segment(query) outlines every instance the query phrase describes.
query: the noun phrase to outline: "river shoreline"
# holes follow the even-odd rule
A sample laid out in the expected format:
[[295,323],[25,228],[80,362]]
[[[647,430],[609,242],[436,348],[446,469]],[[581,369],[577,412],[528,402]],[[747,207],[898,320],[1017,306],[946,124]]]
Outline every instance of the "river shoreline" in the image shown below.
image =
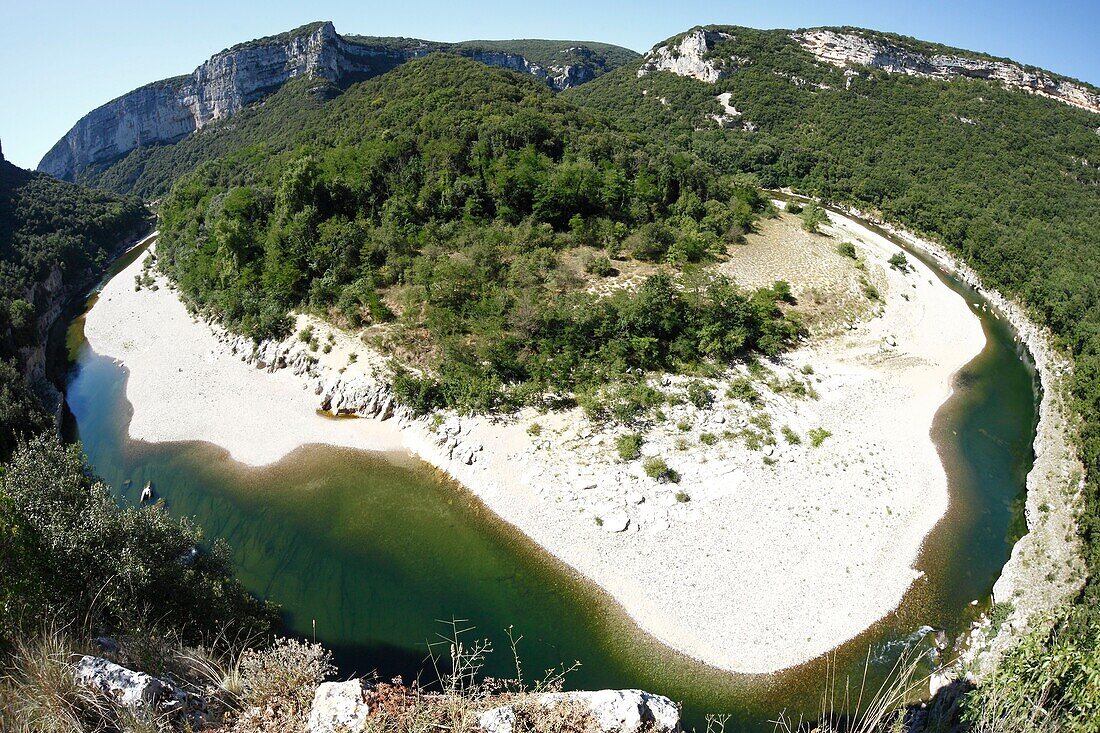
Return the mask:
[[926,254],[981,295],[1011,324],[1039,375],[1041,389],[1032,470],[1027,474],[1024,510],[1027,531],[1016,543],[992,590],[992,603],[1012,604],[1000,627],[995,629],[988,614],[972,625],[965,651],[956,664],[933,683],[933,687],[955,677],[969,675],[979,679],[993,669],[1001,656],[1037,625],[1049,623],[1050,615],[1080,592],[1086,576],[1076,518],[1083,500],[1084,468],[1075,449],[1072,411],[1067,402],[1073,363],[1056,352],[1050,332],[1032,322],[1021,304],[985,287],[976,271],[956,258],[941,245],[850,206],[845,210],[892,234],[912,249]]
[[[814,363],[822,401],[802,404],[768,393],[769,410],[803,433],[819,423],[834,433],[821,451],[781,442],[771,454],[688,454],[680,486],[659,485],[607,458],[609,436],[577,423],[576,415],[524,416],[506,423],[452,416],[440,422],[409,419],[382,393],[363,386],[380,381],[385,365],[351,337],[334,332],[327,360],[291,341],[258,349],[191,319],[162,279],[158,291],[132,289],[137,262],[111,282],[87,320],[87,337],[93,350],[121,361],[130,371],[126,395],[134,409],[129,434],[140,441],[203,440],[223,446],[242,463],[264,466],[303,444],[324,443],[376,450],[408,450],[459,480],[499,515],[567,564],[608,591],[641,628],[669,646],[719,668],[740,672],[772,672],[805,662],[857,635],[896,606],[918,575],[912,568],[923,539],[947,509],[947,482],[927,429],[950,391],[953,374],[979,350],[985,339],[963,300],[924,270],[909,280],[893,273],[885,314],[830,342],[801,349],[773,368],[777,377],[792,378],[802,364]],[[720,579],[759,577],[761,567],[773,567],[774,585],[764,599],[742,598],[733,610],[721,600],[728,591],[712,587]],[[882,262],[897,248],[851,222],[839,222],[871,259]],[[318,406],[387,418],[335,421],[316,414]],[[929,331],[925,318],[960,322],[956,341]],[[715,434],[735,415],[690,413]],[[900,454],[911,462],[909,476],[891,474]],[[870,436],[897,439],[860,454]],[[671,437],[656,436],[651,444],[664,453],[671,445]],[[908,286],[919,309],[899,296]],[[692,557],[700,572],[683,567],[683,557]],[[537,420],[542,438],[532,438],[528,429]],[[323,340],[324,324],[307,320]],[[877,480],[860,482],[859,475],[875,471]],[[838,611],[823,619],[819,603]],[[674,499],[681,491],[692,496],[687,502]],[[832,518],[841,510],[855,518]]]

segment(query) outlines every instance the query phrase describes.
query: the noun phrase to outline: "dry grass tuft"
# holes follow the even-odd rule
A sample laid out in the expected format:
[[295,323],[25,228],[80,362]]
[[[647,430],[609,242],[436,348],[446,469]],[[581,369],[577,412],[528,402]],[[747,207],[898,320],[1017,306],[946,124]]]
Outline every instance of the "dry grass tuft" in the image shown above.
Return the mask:
[[867,680],[870,658],[870,649],[858,688],[854,688],[851,680],[845,679],[842,687],[838,684],[837,669],[830,659],[817,721],[812,723],[801,716],[795,721],[784,713],[774,722],[777,733],[797,733],[813,730],[817,733],[900,733],[905,730],[905,711],[907,706],[918,700],[928,689],[929,676],[921,672],[922,657],[915,649],[902,655],[877,689],[867,689]]

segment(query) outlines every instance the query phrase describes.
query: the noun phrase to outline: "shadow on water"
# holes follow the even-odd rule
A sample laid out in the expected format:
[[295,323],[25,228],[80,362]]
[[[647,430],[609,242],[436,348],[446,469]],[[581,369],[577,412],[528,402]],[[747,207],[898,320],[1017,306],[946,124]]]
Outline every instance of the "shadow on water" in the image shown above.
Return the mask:
[[[496,677],[515,673],[504,630],[513,625],[526,669],[542,671],[579,660],[583,665],[568,678],[571,688],[640,687],[684,701],[687,726],[703,727],[705,713],[731,713],[728,730],[771,731],[773,718],[785,709],[815,715],[829,670],[858,687],[867,659],[872,683],[888,672],[903,649],[924,643],[929,630],[938,627],[953,636],[965,630],[976,611],[968,602],[986,599],[1012,544],[1014,504],[1022,495],[1036,422],[1036,379],[1006,323],[977,308],[988,338],[987,347],[959,374],[954,395],[937,416],[933,430],[951,482],[951,510],[928,537],[917,566],[924,572],[897,610],[827,657],[772,675],[731,675],[671,652],[639,631],[608,596],[541,551],[529,539],[495,518],[476,498],[426,465],[411,458],[316,446],[304,447],[274,466],[257,469],[242,468],[218,448],[202,443],[143,444],[126,438],[131,409],[124,396],[125,369],[90,350],[77,333],[70,342],[78,352],[67,390],[70,432],[82,440],[91,463],[123,502],[134,502],[147,480],[175,515],[194,517],[208,538],[228,541],[242,582],[254,593],[280,604],[287,630],[333,648],[342,674],[377,672],[382,678],[430,676],[424,665],[428,643],[444,630],[437,620],[468,618],[498,649],[485,671]],[[972,304],[978,296],[954,284]],[[730,588],[731,605],[741,590]]]

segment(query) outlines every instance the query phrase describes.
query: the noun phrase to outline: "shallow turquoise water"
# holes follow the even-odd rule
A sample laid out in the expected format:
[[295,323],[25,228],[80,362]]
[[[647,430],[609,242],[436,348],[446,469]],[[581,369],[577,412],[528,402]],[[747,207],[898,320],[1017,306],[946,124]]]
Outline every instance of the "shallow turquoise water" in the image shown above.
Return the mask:
[[[545,556],[530,541],[500,523],[469,494],[412,459],[320,447],[304,448],[276,466],[258,470],[241,468],[213,446],[194,443],[147,445],[126,440],[129,407],[123,396],[125,372],[81,343],[78,321],[72,345],[76,359],[67,388],[71,430],[82,440],[91,463],[124,502],[135,502],[141,486],[151,479],[174,513],[194,517],[209,539],[222,538],[229,542],[243,582],[251,590],[282,605],[287,630],[323,641],[335,650],[342,672],[432,677],[424,664],[428,643],[445,630],[439,619],[465,618],[497,646],[486,671],[501,677],[516,672],[503,629],[514,626],[528,679],[540,678],[544,670],[579,659],[583,665],[568,676],[568,687],[640,687],[684,701],[687,723],[701,726],[705,712],[732,714],[727,730],[773,730],[769,721],[784,710],[815,714],[829,667],[858,682],[869,657],[871,678],[882,676],[922,627],[944,628],[952,637],[964,630],[975,612],[971,599],[985,600],[1010,550],[1015,512],[1031,462],[1037,403],[1035,374],[1018,350],[1008,324],[978,309],[989,341],[985,350],[960,373],[953,398],[938,414],[934,431],[952,484],[950,512],[927,539],[919,567],[926,572],[897,611],[827,658],[772,676],[734,676],[712,670],[666,650],[639,632],[606,596]],[[978,296],[955,284],[973,304]]]

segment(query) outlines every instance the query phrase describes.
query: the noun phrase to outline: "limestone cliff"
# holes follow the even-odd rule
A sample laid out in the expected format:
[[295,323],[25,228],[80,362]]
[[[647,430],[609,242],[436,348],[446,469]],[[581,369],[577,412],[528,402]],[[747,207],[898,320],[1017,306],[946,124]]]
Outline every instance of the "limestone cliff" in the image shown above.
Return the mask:
[[657,71],[666,71],[713,84],[733,67],[722,58],[710,58],[710,52],[717,42],[730,38],[731,34],[719,31],[697,28],[690,31],[677,40],[653,48],[646,56],[641,67],[637,70],[637,76],[641,77]]
[[477,42],[447,44],[411,39],[392,39],[340,36],[331,22],[307,25],[288,33],[241,44],[215,55],[189,75],[148,84],[87,113],[44,157],[37,169],[63,180],[76,181],[84,170],[107,164],[142,146],[174,143],[209,124],[228,117],[275,90],[291,78],[305,74],[343,85],[382,73],[406,61],[433,52],[454,52],[488,64],[531,74],[557,90],[587,82],[633,52],[617,49],[625,54],[596,53],[591,47],[570,42],[510,42],[514,45],[560,43],[550,62],[536,63],[520,53],[507,49],[508,42]]
[[837,66],[867,66],[894,73],[933,78],[949,79],[962,77],[997,81],[1006,87],[1050,98],[1088,111],[1100,113],[1100,94],[1082,84],[1058,77],[1047,72],[992,58],[946,53],[925,54],[884,38],[827,29],[814,29],[791,34],[792,38],[819,60]]

